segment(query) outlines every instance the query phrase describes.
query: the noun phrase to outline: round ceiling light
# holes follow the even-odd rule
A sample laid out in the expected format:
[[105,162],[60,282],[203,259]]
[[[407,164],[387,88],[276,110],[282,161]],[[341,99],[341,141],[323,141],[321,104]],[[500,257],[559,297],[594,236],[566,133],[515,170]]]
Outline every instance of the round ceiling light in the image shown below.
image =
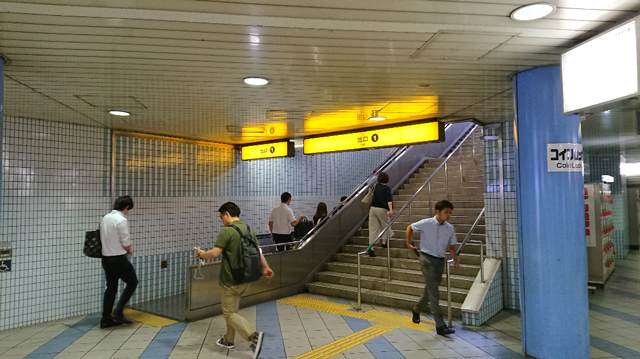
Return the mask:
[[244,78],[243,80],[246,84],[254,86],[262,86],[268,84],[268,80],[258,77],[246,77],[248,78]]
[[109,114],[116,116],[130,116],[131,114],[131,113],[124,111],[113,110],[108,112],[111,113]]
[[546,3],[536,3],[523,6],[514,10],[510,15],[511,18],[518,21],[529,21],[539,19],[547,16],[554,12],[556,9],[555,5]]
[[378,116],[375,116],[367,118],[372,121],[382,121],[386,119],[386,117]]

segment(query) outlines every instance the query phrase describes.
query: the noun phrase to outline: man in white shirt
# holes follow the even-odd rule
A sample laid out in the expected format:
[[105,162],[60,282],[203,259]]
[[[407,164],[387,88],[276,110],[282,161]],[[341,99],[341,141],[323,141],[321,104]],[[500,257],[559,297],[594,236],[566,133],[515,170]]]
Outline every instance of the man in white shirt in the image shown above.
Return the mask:
[[[128,225],[126,216],[133,207],[133,202],[131,196],[121,196],[116,199],[113,207],[113,211],[105,215],[100,225],[100,230],[102,246],[102,265],[105,272],[106,282],[106,289],[104,294],[102,320],[100,324],[100,328],[107,328],[123,324],[132,324],[123,314],[123,309],[135,291],[138,281],[135,271],[127,256],[133,254]],[[113,307],[117,293],[119,279],[126,284],[115,311],[113,311]]]
[[[423,295],[412,311],[414,323],[420,323],[420,313],[426,312],[429,307],[434,317],[437,334],[444,336],[455,333],[453,329],[447,327],[440,310],[439,299],[439,284],[442,278],[445,264],[445,258],[448,251],[453,259],[454,268],[458,270],[459,266],[456,250],[457,241],[454,228],[448,221],[452,215],[453,204],[447,200],[441,200],[435,206],[435,217],[427,218],[411,224],[406,228],[406,246],[420,255],[421,268],[426,283]],[[420,251],[413,245],[411,239],[414,231],[418,231],[420,235]]]
[[[291,242],[291,227],[295,227],[297,223],[305,217],[303,214],[296,218],[289,207],[292,197],[290,193],[284,192],[281,196],[281,204],[273,209],[270,215],[269,222],[269,228],[273,239],[276,244]],[[275,249],[278,251],[284,251],[286,246],[279,246]],[[291,248],[287,244],[286,249]]]

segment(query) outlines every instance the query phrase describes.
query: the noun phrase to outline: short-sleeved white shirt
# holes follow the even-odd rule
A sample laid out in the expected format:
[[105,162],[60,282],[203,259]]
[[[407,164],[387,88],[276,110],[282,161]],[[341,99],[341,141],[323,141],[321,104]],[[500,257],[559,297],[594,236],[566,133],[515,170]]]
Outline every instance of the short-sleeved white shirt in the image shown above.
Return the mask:
[[103,217],[100,227],[102,247],[102,256],[114,256],[123,255],[127,253],[124,247],[127,247],[131,245],[130,235],[126,217],[120,212],[120,211],[114,210]]
[[292,210],[286,203],[282,203],[273,209],[270,215],[269,221],[273,223],[273,234],[291,234],[291,227],[290,223],[296,220]]
[[447,248],[448,246],[457,244],[454,226],[447,222],[440,224],[435,217],[427,218],[411,224],[412,231],[420,231],[420,251],[424,252],[432,256],[443,258],[446,256]]

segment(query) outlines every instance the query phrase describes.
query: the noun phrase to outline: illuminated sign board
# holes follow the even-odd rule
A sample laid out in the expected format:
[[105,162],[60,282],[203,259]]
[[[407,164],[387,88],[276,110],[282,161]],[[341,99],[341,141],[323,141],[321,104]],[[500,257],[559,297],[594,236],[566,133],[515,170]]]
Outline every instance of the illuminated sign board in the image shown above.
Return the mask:
[[282,142],[277,142],[254,145],[244,146],[241,148],[242,160],[250,160],[271,158],[284,157],[294,157],[295,155],[294,143],[290,141],[284,141]]
[[638,24],[640,18],[637,18],[587,41],[562,54],[561,59],[562,70],[563,108],[565,114],[576,113],[586,109],[601,105],[605,105],[614,101],[638,95],[640,80],[638,76]]
[[304,154],[314,154],[330,152],[346,151],[375,148],[398,146],[422,143],[427,142],[440,142],[444,140],[444,124],[437,122],[430,122],[401,126],[381,128],[359,132],[355,132],[324,136],[309,138],[304,139]]

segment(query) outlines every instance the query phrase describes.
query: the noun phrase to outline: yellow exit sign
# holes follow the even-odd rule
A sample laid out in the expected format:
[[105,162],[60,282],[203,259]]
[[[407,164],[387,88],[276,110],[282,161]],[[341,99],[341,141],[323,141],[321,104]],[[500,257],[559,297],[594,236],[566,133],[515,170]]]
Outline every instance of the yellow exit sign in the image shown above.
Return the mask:
[[313,154],[343,151],[399,146],[429,142],[440,142],[444,140],[444,124],[439,122],[430,122],[400,126],[381,128],[360,132],[355,132],[324,136],[309,138],[304,139],[304,154]]
[[241,148],[242,160],[250,160],[271,158],[284,157],[294,157],[295,155],[294,143],[290,141],[283,141],[281,142],[276,142],[256,145],[244,146]]

